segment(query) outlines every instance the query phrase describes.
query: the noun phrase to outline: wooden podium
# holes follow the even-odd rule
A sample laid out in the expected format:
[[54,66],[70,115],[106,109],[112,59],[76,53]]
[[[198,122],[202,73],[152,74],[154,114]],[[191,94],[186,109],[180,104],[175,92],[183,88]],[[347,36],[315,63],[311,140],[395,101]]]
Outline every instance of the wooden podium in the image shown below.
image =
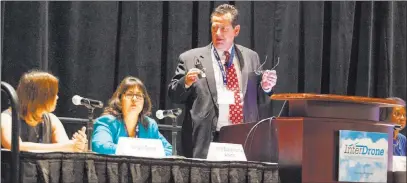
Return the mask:
[[385,99],[363,97],[334,95],[312,94],[275,94],[270,97],[273,100],[288,100],[289,117],[280,117],[271,121],[266,121],[258,124],[258,126],[252,130],[251,134],[246,138],[249,132],[256,123],[248,123],[223,127],[220,132],[220,142],[236,143],[244,145],[245,152],[248,160],[253,161],[278,162],[280,178],[282,183],[307,182],[338,182],[339,130],[348,130],[387,133],[389,141],[388,146],[388,183],[391,179],[391,174],[393,147],[392,140],[394,125],[380,121],[380,107],[387,107],[402,106],[396,101]]

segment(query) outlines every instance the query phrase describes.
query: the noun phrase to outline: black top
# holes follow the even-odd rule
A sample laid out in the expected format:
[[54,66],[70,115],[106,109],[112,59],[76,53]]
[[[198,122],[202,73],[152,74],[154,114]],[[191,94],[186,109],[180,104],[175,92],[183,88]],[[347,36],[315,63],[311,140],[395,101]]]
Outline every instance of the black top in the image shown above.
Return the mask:
[[[20,137],[23,142],[45,143],[52,143],[52,128],[51,121],[50,117],[48,113],[47,113],[42,116],[43,121],[37,125],[38,126],[33,127],[27,124],[24,120],[20,118],[21,125],[20,128]],[[3,112],[11,116],[11,114],[10,110],[7,110]]]

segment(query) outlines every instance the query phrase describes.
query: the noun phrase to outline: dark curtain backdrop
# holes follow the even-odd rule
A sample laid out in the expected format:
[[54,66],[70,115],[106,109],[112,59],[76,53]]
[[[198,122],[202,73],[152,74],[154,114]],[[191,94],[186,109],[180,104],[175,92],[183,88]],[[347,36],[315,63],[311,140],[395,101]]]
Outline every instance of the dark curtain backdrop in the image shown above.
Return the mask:
[[[167,87],[175,71],[178,55],[189,49],[208,45],[210,41],[210,12],[218,5],[225,2],[37,2],[6,2],[2,1],[2,61],[1,79],[16,87],[19,77],[25,72],[34,68],[48,70],[60,78],[60,88],[58,106],[55,112],[58,116],[87,118],[87,110],[83,107],[74,106],[70,100],[75,94],[107,102],[120,81],[127,75],[137,76],[145,82],[153,103],[153,110],[178,107],[170,102],[167,95]],[[229,3],[234,4],[239,8],[241,31],[235,42],[257,51],[262,62],[267,54],[268,60],[264,68],[270,69],[280,56],[280,63],[277,67],[278,83],[275,88],[277,93],[298,92],[384,97],[394,96],[406,99],[407,41],[407,2],[289,2],[248,2],[238,1]],[[273,100],[270,105],[262,106],[262,117],[277,115],[283,102]],[[100,114],[102,110],[96,110],[96,116]],[[170,124],[170,120],[158,122]]]

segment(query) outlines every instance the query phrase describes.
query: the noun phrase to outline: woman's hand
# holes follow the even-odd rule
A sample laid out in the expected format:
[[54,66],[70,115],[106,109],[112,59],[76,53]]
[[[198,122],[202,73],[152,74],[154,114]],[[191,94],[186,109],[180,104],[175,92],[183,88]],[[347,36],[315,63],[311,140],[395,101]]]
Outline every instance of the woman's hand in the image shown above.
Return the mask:
[[82,129],[75,133],[72,138],[73,144],[74,153],[75,152],[86,152],[87,150],[87,146],[88,142],[86,132],[86,127],[82,127]]

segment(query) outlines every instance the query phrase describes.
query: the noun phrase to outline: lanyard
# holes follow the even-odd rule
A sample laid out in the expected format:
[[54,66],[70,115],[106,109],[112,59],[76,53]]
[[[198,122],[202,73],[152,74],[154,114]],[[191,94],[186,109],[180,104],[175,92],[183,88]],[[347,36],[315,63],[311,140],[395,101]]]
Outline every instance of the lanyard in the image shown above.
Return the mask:
[[[138,138],[139,126],[139,122],[137,122],[137,124],[135,128],[135,138]],[[128,137],[129,136],[130,136],[125,123],[124,122],[125,125],[125,129]]]
[[[222,74],[223,82],[226,87],[227,85],[227,76],[225,70],[223,68],[219,55],[214,47],[212,45],[214,56],[215,54],[215,59],[216,59]],[[234,47],[233,45],[230,55],[231,55],[229,59],[229,61],[227,61],[227,66],[225,67],[229,68],[233,62],[234,54]]]

